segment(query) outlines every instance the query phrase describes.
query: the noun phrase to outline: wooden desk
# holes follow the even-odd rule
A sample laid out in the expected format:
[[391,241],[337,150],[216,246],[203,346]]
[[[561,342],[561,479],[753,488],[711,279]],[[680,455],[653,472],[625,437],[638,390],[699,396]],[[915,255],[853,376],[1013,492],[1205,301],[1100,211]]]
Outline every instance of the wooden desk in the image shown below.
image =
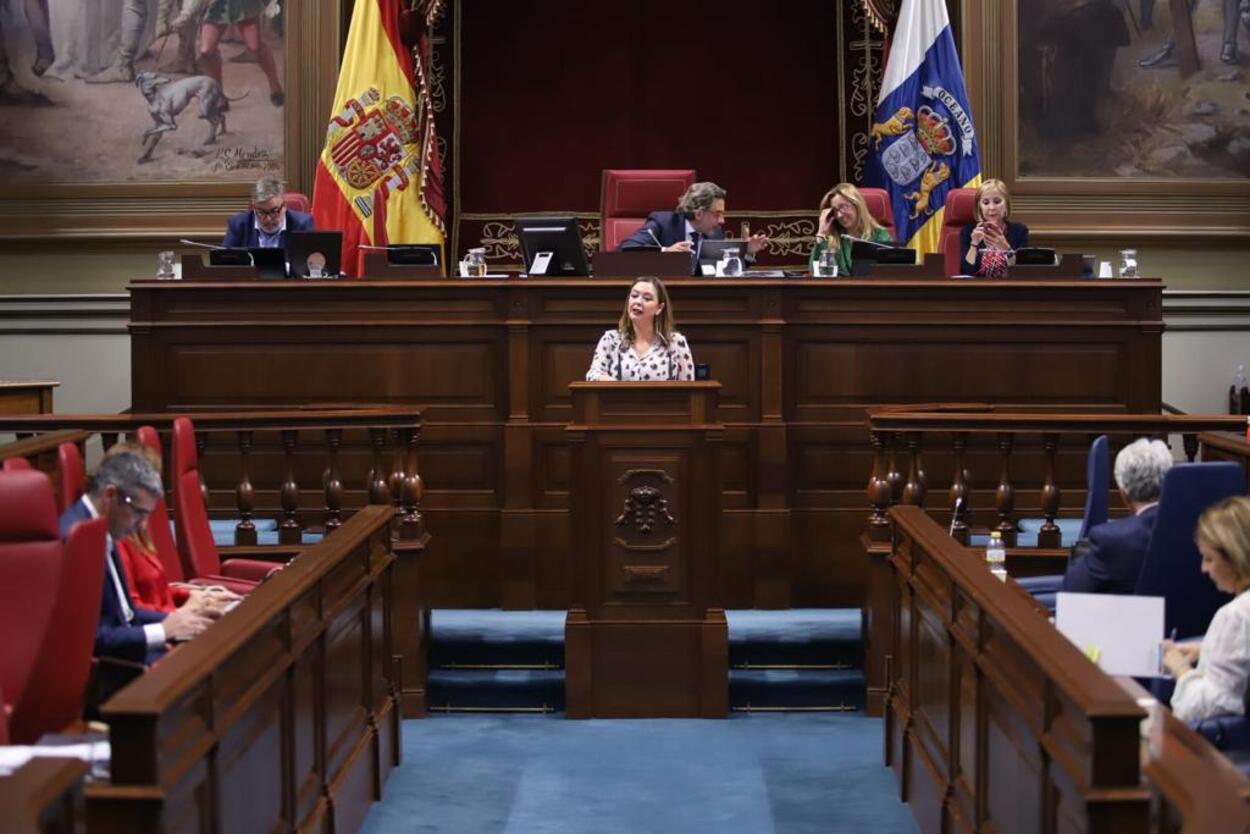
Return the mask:
[[48,414],[53,412],[53,389],[61,384],[56,380],[0,380],[0,416],[30,414]]
[[64,758],[35,758],[8,776],[0,777],[0,830],[6,834],[82,834],[86,826],[83,798],[83,780],[88,768],[85,762]]
[[391,507],[367,506],[324,541],[312,547],[254,591],[198,638],[180,647],[102,705],[102,719],[110,725],[111,782],[87,787],[88,816],[91,834],[157,834],[191,832],[355,831],[401,757],[397,658],[392,654],[393,556],[391,549]]
[[[423,605],[565,609],[570,599],[570,452],[563,433],[572,416],[567,383],[583,378],[599,335],[618,320],[630,280],[451,280],[401,282],[237,282],[139,281],[131,284],[132,406],[136,411],[203,410],[351,403],[404,403],[422,408],[421,462],[426,523],[434,538],[420,569]],[[1161,395],[1161,284],[1157,281],[1013,281],[806,279],[787,280],[674,278],[668,281],[679,327],[722,388],[718,420],[726,426],[721,452],[723,598],[728,608],[859,605],[866,567],[858,541],[868,510],[865,488],[872,464],[865,426],[866,410],[882,405],[927,402],[1004,403],[1065,411],[1158,412]],[[1017,510],[1038,515],[1037,495],[1020,494]]]

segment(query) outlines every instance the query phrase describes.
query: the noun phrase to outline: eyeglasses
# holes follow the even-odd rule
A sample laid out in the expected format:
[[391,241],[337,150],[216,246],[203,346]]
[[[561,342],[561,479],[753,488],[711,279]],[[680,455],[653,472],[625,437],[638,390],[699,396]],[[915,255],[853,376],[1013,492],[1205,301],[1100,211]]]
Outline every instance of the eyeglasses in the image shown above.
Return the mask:
[[138,521],[142,522],[148,518],[155,508],[145,508],[138,506],[132,496],[124,492],[117,492],[123,501],[134,515]]
[[279,205],[273,208],[263,208],[259,206],[254,206],[254,212],[258,215],[264,217],[275,217],[279,216],[286,206],[282,205]]

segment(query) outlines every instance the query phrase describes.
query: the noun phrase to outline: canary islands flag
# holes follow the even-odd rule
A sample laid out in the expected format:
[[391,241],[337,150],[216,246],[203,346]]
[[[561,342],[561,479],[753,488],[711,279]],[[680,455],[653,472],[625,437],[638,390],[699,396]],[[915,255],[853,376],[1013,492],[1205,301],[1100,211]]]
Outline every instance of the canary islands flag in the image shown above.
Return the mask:
[[356,0],[335,93],[335,109],[327,129],[325,145],[316,170],[313,211],[317,228],[344,230],[342,269],[347,274],[361,276],[365,245],[444,243],[445,195],[428,80],[430,32],[443,0],[420,0],[414,5],[407,0]]
[[899,239],[921,255],[938,251],[945,197],[950,188],[975,187],[981,180],[978,143],[969,102],[944,0],[903,0],[888,59],[870,136],[871,150],[865,181],[888,190]]

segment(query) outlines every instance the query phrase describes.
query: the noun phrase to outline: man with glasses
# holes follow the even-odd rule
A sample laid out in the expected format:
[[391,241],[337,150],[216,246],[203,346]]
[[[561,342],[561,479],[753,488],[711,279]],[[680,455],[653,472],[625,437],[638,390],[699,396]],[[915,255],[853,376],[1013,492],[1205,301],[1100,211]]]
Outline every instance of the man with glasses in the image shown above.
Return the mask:
[[222,245],[227,248],[286,248],[287,231],[314,231],[313,215],[285,208],[285,184],[276,178],[268,177],[259,180],[254,187],[249,210],[235,214],[229,220],[226,234]]
[[60,519],[60,535],[65,539],[76,522],[105,516],[108,521],[108,537],[104,557],[107,561],[94,652],[96,657],[109,657],[149,664],[163,654],[169,644],[189,640],[202,632],[211,621],[198,606],[184,606],[167,614],[137,606],[133,602],[115,543],[125,538],[144,525],[164,492],[160,475],[144,457],[131,451],[108,455],[89,481],[87,491],[80,500],[66,509]]
[[[725,206],[726,190],[711,182],[698,182],[691,185],[679,200],[675,211],[659,211],[651,213],[641,228],[621,242],[618,249],[622,251],[641,248],[658,248],[665,252],[690,252],[696,267],[703,240],[720,240],[724,238]],[[756,233],[746,241],[745,261],[753,264],[758,253],[768,245],[768,236]]]

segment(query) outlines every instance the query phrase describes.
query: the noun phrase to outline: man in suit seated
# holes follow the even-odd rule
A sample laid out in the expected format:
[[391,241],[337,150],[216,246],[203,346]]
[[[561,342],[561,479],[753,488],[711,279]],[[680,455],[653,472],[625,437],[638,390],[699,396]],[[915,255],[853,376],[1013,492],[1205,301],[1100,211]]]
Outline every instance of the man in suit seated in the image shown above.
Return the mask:
[[184,606],[167,614],[134,605],[115,544],[142,526],[164,493],[160,475],[144,457],[130,451],[107,456],[87,485],[88,489],[81,499],[66,509],[60,519],[60,533],[63,540],[76,522],[103,516],[109,520],[106,552],[100,555],[107,560],[94,652],[97,657],[109,657],[149,664],[164,653],[168,644],[188,640],[200,634],[210,621],[197,606]]
[[284,202],[285,184],[276,178],[267,177],[259,180],[254,187],[249,209],[229,217],[226,235],[221,245],[228,248],[286,248],[288,231],[314,231],[314,222],[311,214],[287,209]]
[[1140,438],[1123,449],[1116,457],[1114,475],[1120,493],[1131,514],[1094,526],[1089,531],[1087,547],[1070,561],[1063,579],[1062,590],[1067,592],[1129,594],[1134,592],[1143,559],[1153,531],[1164,476],[1173,463],[1170,450],[1163,441]]
[[[696,260],[703,239],[724,240],[725,202],[726,190],[711,182],[699,182],[691,185],[680,199],[674,211],[660,211],[651,213],[641,228],[620,243],[618,250],[659,247],[663,252],[689,252]],[[750,263],[767,244],[769,238],[763,234],[757,234],[748,239],[745,259]]]

